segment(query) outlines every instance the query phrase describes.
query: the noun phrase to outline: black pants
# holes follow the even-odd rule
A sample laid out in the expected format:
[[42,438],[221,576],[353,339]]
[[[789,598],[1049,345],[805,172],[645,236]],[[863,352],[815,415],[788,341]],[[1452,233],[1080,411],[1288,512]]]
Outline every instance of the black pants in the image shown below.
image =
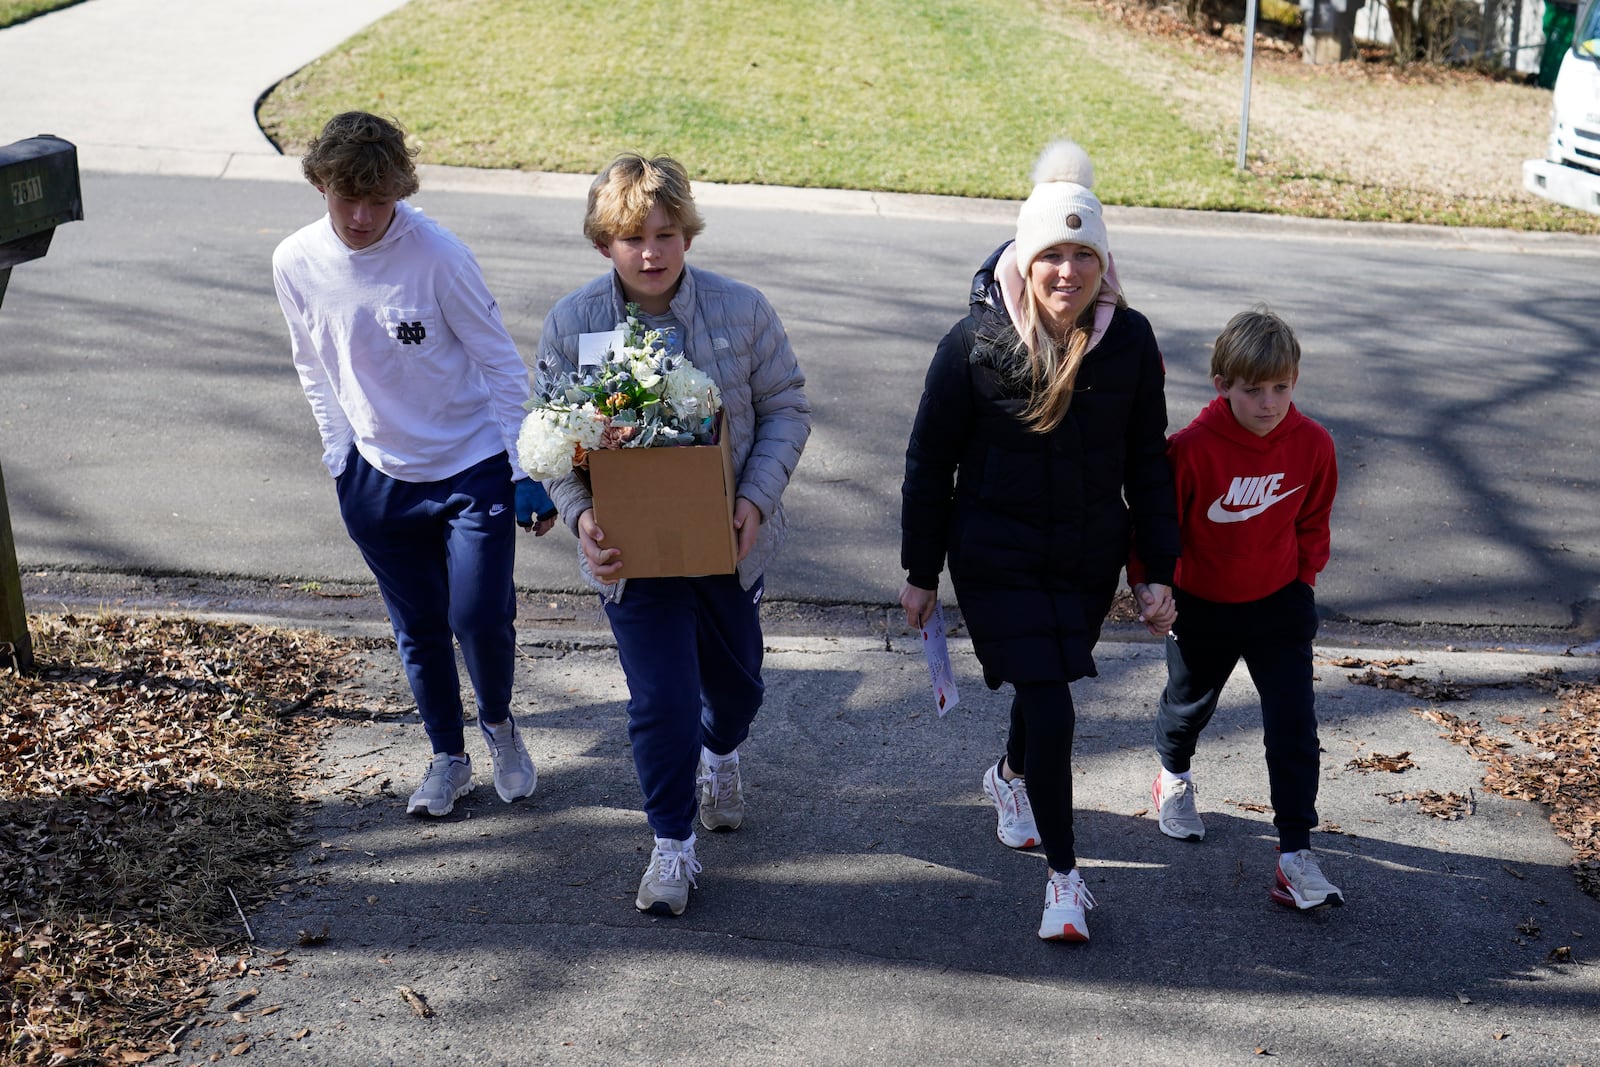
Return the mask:
[[1070,691],[1066,682],[1016,683],[1005,759],[1013,773],[1025,776],[1028,796],[1050,868],[1061,873],[1076,867],[1073,819],[1071,758],[1075,726],[1075,711]]
[[1163,767],[1174,774],[1188,771],[1201,733],[1211,719],[1224,685],[1241,658],[1259,694],[1270,794],[1281,852],[1309,848],[1310,832],[1317,822],[1316,801],[1319,771],[1319,743],[1314,705],[1312,643],[1318,626],[1313,590],[1296,580],[1265,599],[1241,604],[1219,604],[1177,592],[1178,621],[1166,642],[1168,680],[1157,711],[1155,742]]

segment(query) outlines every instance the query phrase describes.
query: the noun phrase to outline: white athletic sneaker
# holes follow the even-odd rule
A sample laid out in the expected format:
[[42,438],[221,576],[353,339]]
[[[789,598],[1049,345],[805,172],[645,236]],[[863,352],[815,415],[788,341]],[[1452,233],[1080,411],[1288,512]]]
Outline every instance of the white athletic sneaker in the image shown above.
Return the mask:
[[1052,873],[1047,881],[1044,909],[1039,930],[1040,939],[1079,942],[1087,942],[1089,938],[1085,916],[1086,911],[1094,907],[1096,903],[1075,867],[1072,871]]
[[681,915],[687,907],[690,887],[697,885],[694,875],[703,870],[695,855],[695,839],[692,833],[688,840],[682,841],[656,837],[650,862],[642,878],[636,900],[636,906],[640,911],[660,915]]
[[1275,885],[1270,894],[1275,902],[1303,910],[1307,910],[1326,905],[1343,906],[1343,891],[1326,880],[1315,857],[1310,849],[1281,854],[1277,865]]
[[713,771],[710,766],[703,751],[696,771],[699,793],[699,819],[703,827],[710,831],[737,830],[746,816],[737,751],[723,758],[718,769]]
[[1197,790],[1191,781],[1169,773],[1163,768],[1158,773],[1151,787],[1152,802],[1156,805],[1159,830],[1165,835],[1179,840],[1198,841],[1204,839],[1205,829],[1195,803]]
[[425,813],[435,817],[447,816],[453,809],[455,801],[470,792],[473,787],[470,757],[455,757],[447,753],[434,753],[421,783],[411,796],[407,808],[407,814]]
[[1008,781],[1000,774],[998,763],[989,767],[982,780],[983,793],[994,803],[998,813],[997,838],[1008,847],[1023,849],[1037,846],[1041,839],[1029,802],[1024,779],[1019,777]]
[[512,719],[491,726],[480,721],[480,726],[493,762],[494,783],[497,793],[504,802],[509,803],[532,794],[537,785],[537,773],[520,733]]

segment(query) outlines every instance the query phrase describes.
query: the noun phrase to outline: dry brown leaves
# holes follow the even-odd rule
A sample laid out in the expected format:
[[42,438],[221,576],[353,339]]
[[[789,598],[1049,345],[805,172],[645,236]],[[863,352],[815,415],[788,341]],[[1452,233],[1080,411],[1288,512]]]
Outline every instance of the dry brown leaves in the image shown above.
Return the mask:
[[1368,666],[1387,669],[1404,666],[1410,666],[1415,664],[1415,659],[1404,657],[1385,660],[1373,660],[1355,656],[1346,655],[1341,657],[1332,658],[1320,661],[1331,666],[1343,668],[1359,668]]
[[215,624],[189,619],[67,616],[30,618],[38,665],[32,676],[0,671],[0,843],[4,914],[0,914],[0,1062],[23,1064],[140,1063],[166,1052],[208,1001],[208,982],[221,966],[214,950],[245,935],[238,911],[268,899],[293,847],[299,760],[311,754],[328,699],[321,690],[352,672],[353,645],[312,633]]
[[1412,802],[1417,804],[1419,813],[1450,822],[1471,813],[1472,802],[1469,796],[1454,792],[1442,794],[1431,789],[1414,793],[1404,793],[1399,791],[1378,793],[1391,803]]
[[1369,666],[1365,673],[1348,675],[1352,683],[1408,693],[1420,699],[1437,701],[1469,699],[1470,693],[1467,687],[1442,680],[1427,680],[1415,676],[1405,677],[1393,671]]
[[1435,709],[1418,709],[1411,709],[1415,715],[1445,727],[1446,732],[1439,736],[1467,749],[1474,758],[1484,760],[1509,747],[1511,743],[1487,733],[1478,721],[1464,719],[1453,714]]
[[1368,756],[1355,758],[1347,762],[1346,767],[1365,773],[1375,771],[1390,773],[1402,773],[1417,766],[1410,758],[1410,751],[1404,751],[1398,754],[1390,755],[1375,752]]
[[[1486,788],[1505,798],[1537,801],[1549,808],[1552,827],[1574,850],[1572,868],[1582,890],[1600,899],[1600,683],[1568,681],[1554,672],[1543,672],[1524,679],[1531,687],[1557,694],[1558,707],[1543,709],[1548,718],[1534,729],[1516,728],[1511,734],[1536,750],[1531,754],[1512,754],[1512,743],[1489,734],[1480,723],[1434,709],[1414,708],[1412,712],[1447,729],[1441,736],[1468,749],[1471,756],[1487,764],[1483,781]],[[1509,726],[1521,721],[1518,716],[1506,716],[1500,722]]]
[[1592,896],[1600,897],[1600,686],[1589,683],[1568,685],[1558,689],[1559,706],[1550,713],[1555,716],[1534,729],[1514,729],[1514,736],[1539,750],[1534,755],[1498,755],[1491,759],[1485,774],[1485,786],[1505,797],[1538,801],[1551,809],[1550,820],[1557,833],[1574,848],[1573,868],[1581,886]]

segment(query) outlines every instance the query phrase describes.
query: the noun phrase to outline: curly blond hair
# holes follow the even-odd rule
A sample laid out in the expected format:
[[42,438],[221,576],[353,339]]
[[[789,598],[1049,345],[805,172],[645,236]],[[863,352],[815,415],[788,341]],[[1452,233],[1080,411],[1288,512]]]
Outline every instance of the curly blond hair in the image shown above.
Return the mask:
[[415,193],[420,188],[414,162],[416,150],[407,146],[405,132],[398,122],[361,111],[351,111],[334,116],[311,142],[301,162],[303,174],[310,183],[327,192],[349,199],[401,200]]

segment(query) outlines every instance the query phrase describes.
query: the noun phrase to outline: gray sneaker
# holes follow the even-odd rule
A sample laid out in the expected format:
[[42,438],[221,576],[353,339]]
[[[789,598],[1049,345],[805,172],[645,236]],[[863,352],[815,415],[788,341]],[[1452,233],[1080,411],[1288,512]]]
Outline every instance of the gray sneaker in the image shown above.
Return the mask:
[[497,793],[504,802],[511,803],[534,792],[537,782],[537,773],[523,740],[513,720],[509,718],[492,729],[480,721],[480,726],[493,762],[494,783]]
[[407,808],[407,814],[425,813],[435,817],[447,816],[453,809],[456,800],[470,792],[473,787],[470,757],[454,757],[447,753],[434,753],[421,783],[411,796]]
[[746,816],[737,751],[717,770],[712,772],[702,752],[697,771],[697,782],[699,789],[699,819],[703,827],[710,831],[737,830]]
[[1198,813],[1195,799],[1197,791],[1191,781],[1172,775],[1163,770],[1157,774],[1151,789],[1152,800],[1157,809],[1158,826],[1162,833],[1175,839],[1193,841],[1203,840],[1205,833],[1204,825]]
[[697,885],[694,877],[702,868],[695,856],[695,840],[693,834],[685,841],[657,837],[650,862],[642,878],[635,904],[640,911],[660,915],[681,915],[687,907],[690,888]]
[[1310,849],[1280,854],[1276,872],[1275,885],[1270,894],[1275,902],[1303,910],[1307,910],[1326,905],[1343,906],[1343,892],[1326,879],[1314,854]]

